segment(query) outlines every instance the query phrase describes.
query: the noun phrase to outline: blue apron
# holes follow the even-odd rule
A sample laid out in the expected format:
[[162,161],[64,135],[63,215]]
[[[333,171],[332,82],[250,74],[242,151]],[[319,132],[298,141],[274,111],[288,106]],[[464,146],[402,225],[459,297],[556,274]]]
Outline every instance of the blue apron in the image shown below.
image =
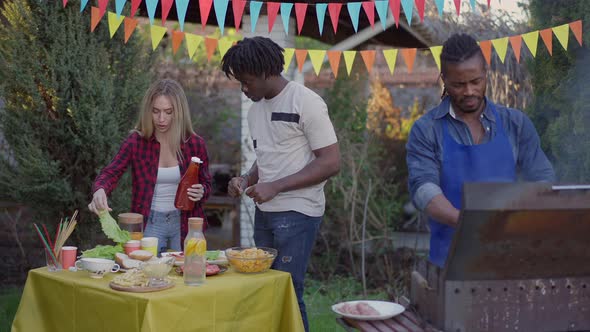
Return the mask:
[[[476,145],[463,145],[456,142],[453,137],[449,134],[447,120],[443,118],[443,151],[440,181],[442,192],[455,208],[461,209],[463,188],[464,182],[516,182],[516,165],[511,144],[505,131],[502,122],[497,113],[494,105],[489,100],[487,106],[491,109],[496,120],[496,134],[488,143]],[[431,234],[429,261],[440,267],[444,267],[450,245],[456,228],[438,222],[430,217],[429,222]],[[439,107],[448,107],[450,101],[448,97]]]

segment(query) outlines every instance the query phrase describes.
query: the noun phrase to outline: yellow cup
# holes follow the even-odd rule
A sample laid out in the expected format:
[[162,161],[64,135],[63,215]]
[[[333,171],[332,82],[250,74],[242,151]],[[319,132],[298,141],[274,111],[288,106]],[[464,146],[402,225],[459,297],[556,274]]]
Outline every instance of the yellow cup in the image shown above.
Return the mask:
[[157,257],[158,252],[157,247],[158,249],[158,238],[156,237],[145,237],[141,239],[141,249],[152,252],[155,257]]

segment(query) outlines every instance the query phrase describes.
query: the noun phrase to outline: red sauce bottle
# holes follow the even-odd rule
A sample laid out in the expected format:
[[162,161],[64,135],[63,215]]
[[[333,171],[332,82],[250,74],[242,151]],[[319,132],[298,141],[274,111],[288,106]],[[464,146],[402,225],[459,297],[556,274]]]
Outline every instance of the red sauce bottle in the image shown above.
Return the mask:
[[199,164],[203,162],[197,157],[192,157],[189,166],[187,170],[181,179],[179,184],[177,190],[175,198],[175,207],[179,209],[184,211],[188,211],[193,210],[195,203],[194,201],[190,200],[187,191],[193,185],[199,183]]

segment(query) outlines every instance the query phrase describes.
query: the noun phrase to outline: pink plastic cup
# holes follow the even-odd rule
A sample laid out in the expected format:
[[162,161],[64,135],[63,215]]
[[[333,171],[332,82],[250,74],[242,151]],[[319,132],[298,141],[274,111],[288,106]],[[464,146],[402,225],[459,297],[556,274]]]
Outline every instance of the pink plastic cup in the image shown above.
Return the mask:
[[136,250],[139,250],[141,246],[139,240],[130,240],[124,244],[124,250],[127,255]]
[[73,266],[74,266],[76,260],[77,248],[78,247],[72,246],[65,246],[61,248],[60,253],[60,261],[62,266],[64,270],[66,270]]

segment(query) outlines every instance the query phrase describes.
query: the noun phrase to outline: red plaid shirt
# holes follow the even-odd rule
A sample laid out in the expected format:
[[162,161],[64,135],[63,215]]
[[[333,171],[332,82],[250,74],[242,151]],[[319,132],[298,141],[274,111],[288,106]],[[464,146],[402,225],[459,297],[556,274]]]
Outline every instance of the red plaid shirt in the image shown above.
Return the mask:
[[[103,188],[108,196],[116,187],[119,180],[130,164],[131,165],[132,175],[132,195],[131,212],[139,213],[144,216],[144,230],[150,213],[152,200],[157,177],[159,162],[160,145],[153,135],[150,139],[143,138],[137,132],[133,132],[125,140],[110,164],[103,169],[97,177],[93,185],[93,193],[97,190]],[[181,244],[183,244],[187,231],[187,222],[189,217],[200,217],[205,219],[203,206],[211,191],[211,179],[208,168],[208,157],[204,139],[197,135],[191,135],[181,146],[183,161],[179,162],[180,174],[184,175],[190,163],[191,157],[195,156],[200,158],[203,162],[199,168],[199,182],[204,188],[204,197],[195,204],[195,208],[191,211],[182,211],[181,222]]]

